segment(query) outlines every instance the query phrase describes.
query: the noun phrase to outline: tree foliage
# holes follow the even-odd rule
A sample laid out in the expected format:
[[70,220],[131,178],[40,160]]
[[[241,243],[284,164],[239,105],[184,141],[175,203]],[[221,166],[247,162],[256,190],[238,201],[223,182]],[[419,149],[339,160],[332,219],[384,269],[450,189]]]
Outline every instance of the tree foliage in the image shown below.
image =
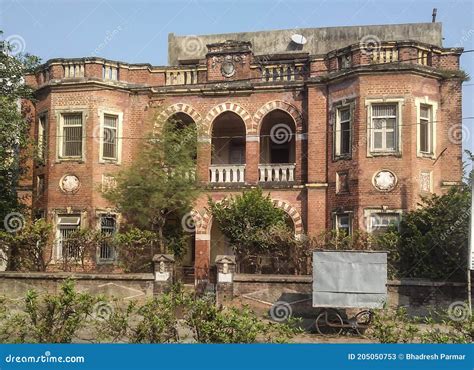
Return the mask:
[[260,188],[245,191],[241,194],[226,198],[220,202],[214,202],[210,197],[208,202],[211,214],[218,223],[222,232],[228,239],[237,257],[237,260],[241,262],[250,256],[268,256],[271,252],[276,252],[279,246],[273,242],[271,232],[272,230],[282,234],[288,230],[286,215],[284,211],[274,206],[269,194],[265,196]]
[[[7,214],[20,210],[22,206],[18,198],[17,189],[20,178],[27,170],[27,158],[31,156],[27,153],[29,141],[28,133],[31,123],[31,117],[28,104],[22,104],[23,99],[32,99],[32,90],[24,82],[24,75],[31,70],[39,63],[39,59],[28,54],[12,55],[12,47],[5,41],[0,41],[0,48],[0,144],[0,219],[3,220]],[[0,221],[0,228],[4,227]]]
[[[155,126],[156,134],[144,141],[140,152],[133,164],[125,169],[116,176],[117,186],[106,192],[105,197],[114,203],[130,225],[143,230],[147,230],[157,234],[159,251],[163,253],[167,248],[166,237],[175,238],[178,228],[183,234],[180,219],[192,209],[192,205],[200,192],[199,187],[194,177],[197,139],[196,129],[194,125],[184,125],[179,122],[169,120],[165,122],[156,122]],[[175,246],[175,242],[170,245]]]
[[400,232],[392,231],[392,239],[388,234],[385,240],[379,241],[381,247],[386,246],[393,254],[392,259],[399,277],[409,277],[450,280],[464,280],[467,263],[468,242],[471,195],[468,187],[452,187],[445,195],[434,195],[428,198],[424,198],[420,208],[406,213],[403,218],[400,225]]

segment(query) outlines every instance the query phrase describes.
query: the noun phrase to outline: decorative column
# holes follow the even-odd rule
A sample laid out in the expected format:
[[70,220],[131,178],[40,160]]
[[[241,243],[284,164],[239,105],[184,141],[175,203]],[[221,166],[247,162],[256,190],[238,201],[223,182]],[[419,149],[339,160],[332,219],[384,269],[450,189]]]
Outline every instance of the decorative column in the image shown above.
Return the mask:
[[174,269],[175,260],[173,255],[167,254],[158,254],[153,257],[154,271],[154,294],[160,294],[166,291],[170,288],[173,283]]
[[236,264],[235,260],[235,256],[225,255],[217,255],[215,262],[217,270],[216,298],[216,302],[218,305],[222,305],[232,300],[233,298],[233,279],[235,271]]

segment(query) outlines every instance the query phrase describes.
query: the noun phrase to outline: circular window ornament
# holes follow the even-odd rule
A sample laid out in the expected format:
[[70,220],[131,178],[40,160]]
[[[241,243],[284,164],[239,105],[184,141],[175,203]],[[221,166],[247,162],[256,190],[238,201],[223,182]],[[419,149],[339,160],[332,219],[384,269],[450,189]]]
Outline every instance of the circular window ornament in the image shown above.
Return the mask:
[[235,65],[233,61],[227,60],[223,62],[221,68],[221,72],[224,77],[232,77],[235,73]]
[[381,170],[374,175],[373,180],[373,184],[376,189],[380,191],[390,191],[394,189],[397,183],[397,179],[394,173],[388,170]]
[[68,174],[62,177],[60,181],[60,187],[63,192],[68,193],[72,193],[76,192],[79,188],[80,184],[78,177],[74,175]]

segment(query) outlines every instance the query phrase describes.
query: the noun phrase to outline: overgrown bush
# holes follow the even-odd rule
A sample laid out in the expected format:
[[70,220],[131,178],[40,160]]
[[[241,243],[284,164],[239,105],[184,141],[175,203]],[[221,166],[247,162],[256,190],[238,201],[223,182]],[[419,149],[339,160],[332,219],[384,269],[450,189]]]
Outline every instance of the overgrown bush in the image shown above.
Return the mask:
[[140,306],[132,303],[125,307],[116,307],[108,319],[101,323],[99,337],[109,341],[117,341],[125,339],[132,343],[174,343],[178,342],[225,343],[285,342],[297,333],[297,329],[290,325],[273,323],[262,320],[252,311],[247,307],[240,308],[234,307],[225,308],[216,306],[215,302],[209,296],[197,297],[189,293],[184,292],[181,287],[175,286],[172,291],[149,300]]
[[60,291],[57,295],[49,294],[41,297],[34,291],[28,291],[23,305],[18,312],[5,315],[0,323],[0,342],[5,343],[11,342],[18,343],[69,343],[76,339],[78,331],[86,326],[93,312],[94,304],[98,302],[100,298],[95,298],[86,293],[80,293],[76,292],[73,280],[66,280],[61,287]]
[[116,249],[118,258],[118,264],[124,271],[133,273],[138,272],[153,272],[152,257],[158,250],[158,238],[156,234],[150,231],[142,230],[135,228],[133,228],[125,232],[116,234],[114,237],[114,245]]
[[3,255],[8,258],[8,267],[10,270],[25,271],[45,271],[51,260],[50,250],[52,235],[52,226],[42,219],[41,220],[29,221],[18,231],[14,233],[0,231],[0,259]]
[[387,309],[377,310],[375,313],[374,318],[366,334],[370,337],[382,343],[472,343],[474,338],[474,318],[466,312],[463,318],[454,318],[447,311],[439,310],[431,312],[429,316],[425,317],[410,317],[404,308],[400,308],[396,310]]
[[152,298],[143,303],[131,301],[127,304],[118,300],[108,300],[100,296],[96,297],[86,293],[76,292],[73,280],[66,280],[62,285],[58,294],[48,294],[40,297],[35,291],[28,291],[22,305],[13,307],[11,301],[8,306],[6,299],[0,297],[0,343],[68,343],[80,341],[144,343],[178,343],[182,342],[221,343],[285,342],[299,331],[291,325],[270,322],[261,319],[247,307],[240,308],[234,307],[227,308],[217,307],[214,301],[208,297],[196,297],[192,294],[184,291],[181,286],[175,286],[171,291]]

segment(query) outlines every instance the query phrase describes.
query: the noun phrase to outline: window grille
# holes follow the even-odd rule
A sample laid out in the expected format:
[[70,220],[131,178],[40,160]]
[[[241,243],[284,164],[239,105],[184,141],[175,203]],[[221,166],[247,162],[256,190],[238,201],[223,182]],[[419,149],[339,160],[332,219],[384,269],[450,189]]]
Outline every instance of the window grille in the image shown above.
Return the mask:
[[62,157],[82,157],[83,131],[82,113],[76,113],[68,114],[63,114],[62,136],[63,138]]
[[114,115],[104,115],[103,140],[103,159],[110,159],[117,160],[117,143],[118,139],[117,135],[118,123],[118,117]]

